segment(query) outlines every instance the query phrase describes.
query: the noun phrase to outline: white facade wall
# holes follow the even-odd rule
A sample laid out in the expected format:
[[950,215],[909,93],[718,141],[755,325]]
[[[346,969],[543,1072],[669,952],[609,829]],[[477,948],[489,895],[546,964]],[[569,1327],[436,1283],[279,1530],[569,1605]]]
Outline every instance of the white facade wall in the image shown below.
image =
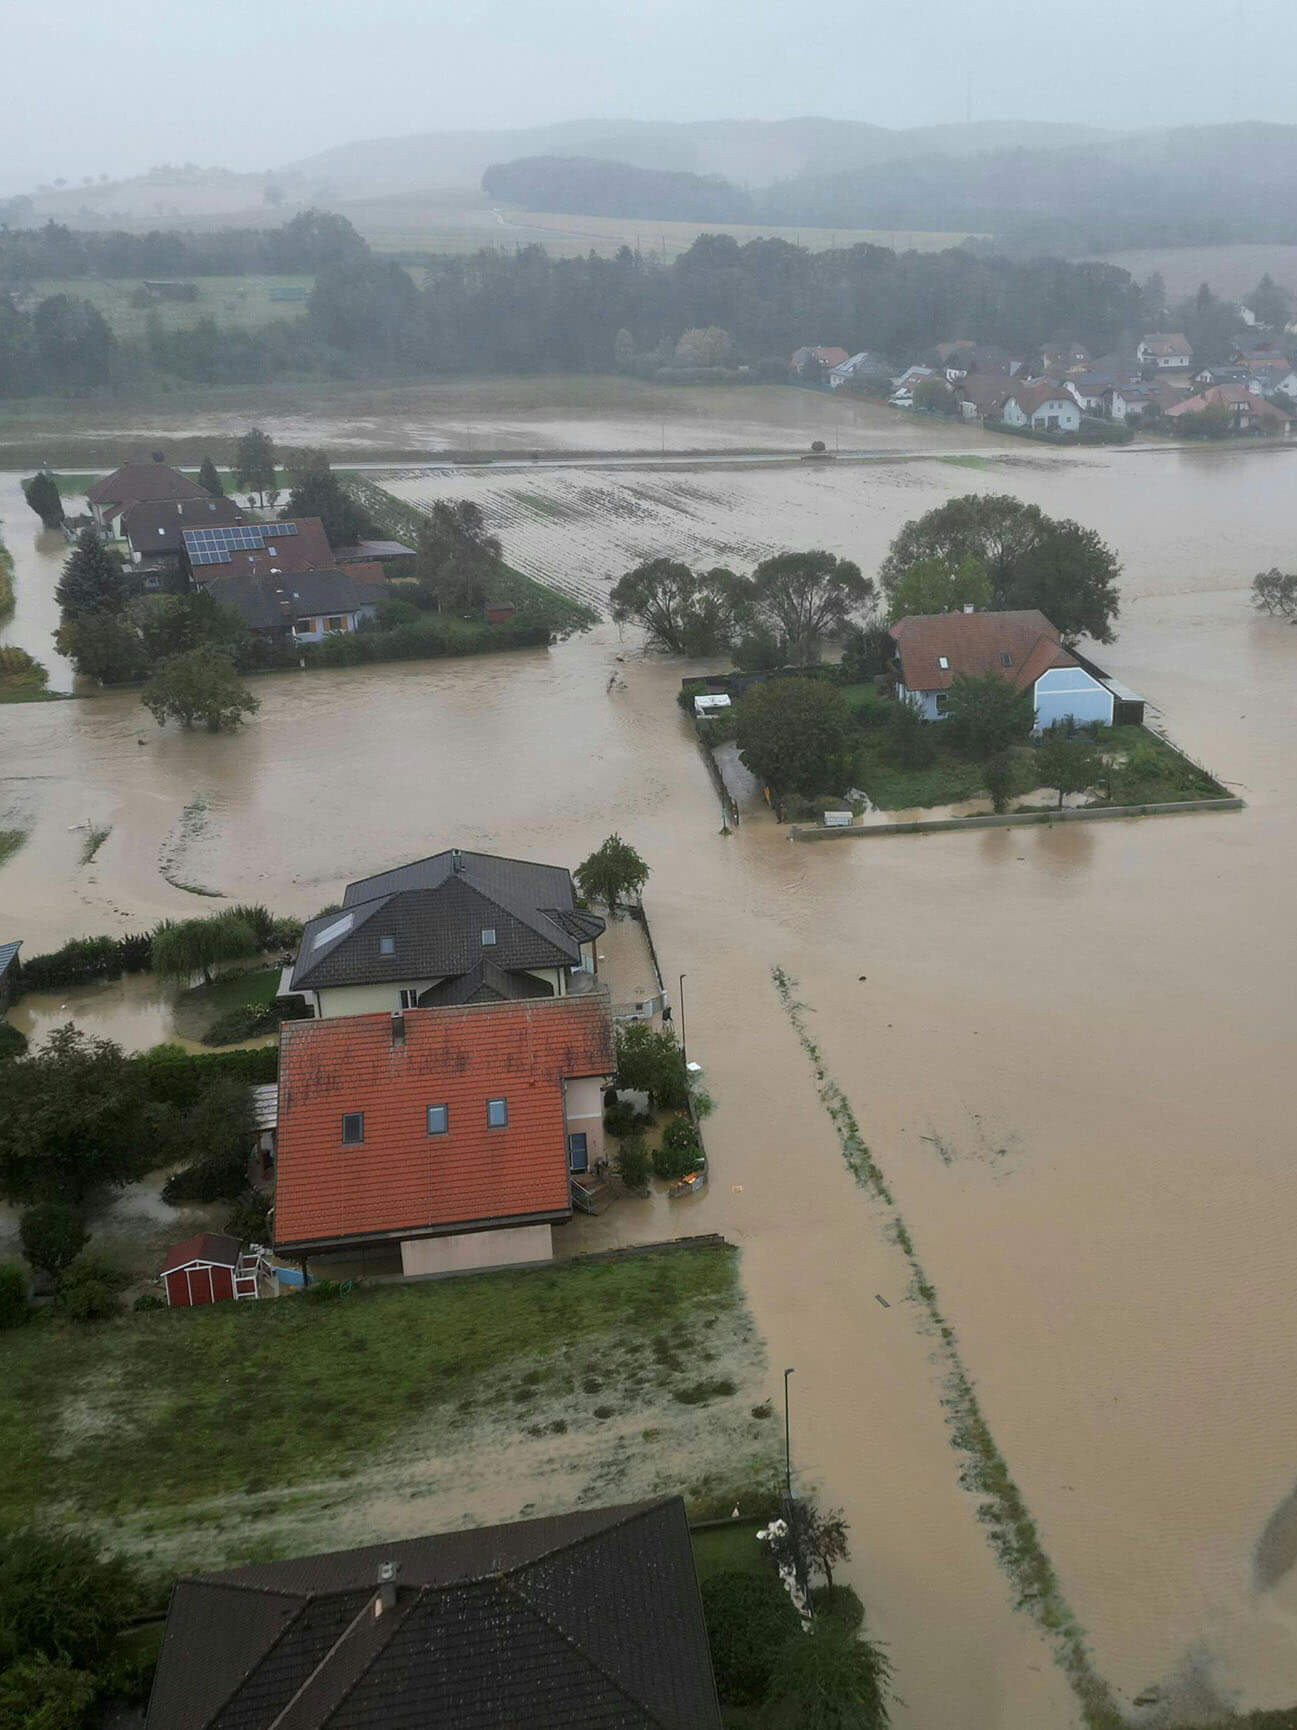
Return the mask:
[[564,1097],[565,1125],[567,1135],[582,1133],[587,1137],[588,1167],[593,1168],[596,1162],[605,1158],[605,1147],[603,1121],[603,1097],[604,1078],[596,1077],[567,1078],[563,1083]]
[[898,699],[908,703],[919,711],[926,720],[937,720],[945,718],[944,710],[938,708],[937,701],[938,696],[945,696],[946,692],[908,690],[903,684],[898,683],[897,690]]
[[1079,407],[1074,399],[1064,394],[1041,404],[1033,413],[1031,422],[1033,429],[1042,430],[1074,431],[1078,430],[1081,416]]
[[1111,726],[1114,700],[1111,692],[1080,667],[1049,668],[1035,683],[1036,728],[1039,732],[1059,723],[1070,721],[1077,725],[1095,723]]
[[356,630],[361,619],[376,617],[377,606],[364,606],[356,610],[320,615],[300,615],[295,618],[293,626],[294,641],[306,643],[322,642],[327,634],[336,634],[326,631],[326,618],[342,619],[341,627],[335,627],[335,632],[347,633]]
[[489,1231],[470,1232],[401,1241],[402,1271],[405,1276],[448,1274],[473,1269],[549,1261],[553,1258],[552,1227],[548,1224],[536,1224]]

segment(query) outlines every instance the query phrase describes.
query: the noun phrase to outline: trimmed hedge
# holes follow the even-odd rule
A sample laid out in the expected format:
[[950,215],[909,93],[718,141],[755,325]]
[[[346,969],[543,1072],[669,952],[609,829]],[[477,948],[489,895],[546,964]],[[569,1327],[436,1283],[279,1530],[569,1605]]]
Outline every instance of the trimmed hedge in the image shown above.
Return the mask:
[[278,1047],[242,1048],[209,1054],[190,1054],[177,1045],[162,1045],[129,1060],[145,1072],[151,1099],[185,1110],[193,1104],[214,1080],[229,1077],[243,1081],[249,1085],[275,1082],[278,1075]]
[[448,628],[434,620],[422,620],[417,623],[401,624],[389,630],[368,629],[330,634],[319,644],[305,645],[302,651],[309,666],[348,666],[379,662],[470,655],[526,647],[549,646],[552,634],[549,626],[532,624],[484,625],[479,632],[470,633]]
[[129,934],[121,939],[106,935],[71,939],[58,950],[21,959],[19,974],[22,989],[28,991],[56,990],[120,977],[122,973],[146,972],[151,964],[151,934]]

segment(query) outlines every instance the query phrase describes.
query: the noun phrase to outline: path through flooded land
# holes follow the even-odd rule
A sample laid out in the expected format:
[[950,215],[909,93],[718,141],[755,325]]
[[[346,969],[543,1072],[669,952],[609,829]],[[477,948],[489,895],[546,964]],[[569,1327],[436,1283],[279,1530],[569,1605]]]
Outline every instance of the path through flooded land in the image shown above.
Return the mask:
[[[1297,1332],[1297,1262],[1290,1250],[1297,1170],[1281,1079],[1293,1042],[1297,630],[1252,615],[1245,588],[1255,570],[1291,559],[1291,453],[1113,453],[969,471],[942,463],[723,479],[726,509],[681,493],[688,534],[849,549],[868,570],[904,518],[957,491],[1003,487],[1100,529],[1127,563],[1120,637],[1103,662],[1151,701],[1173,737],[1248,799],[1244,813],[800,847],[761,813],[726,837],[709,777],[674,696],[683,667],[648,657],[608,624],[551,651],[259,679],[262,711],[241,735],[219,739],[147,727],[135,694],[0,710],[0,828],[17,812],[31,838],[0,872],[0,933],[41,949],[67,936],[213,908],[194,887],[310,915],[352,878],[451,844],[574,863],[615,827],[650,861],[649,912],[666,974],[687,973],[687,1040],[718,1106],[707,1127],[713,1183],[696,1201],[629,1204],[567,1228],[565,1250],[716,1229],[744,1248],[743,1278],[769,1353],[771,1396],[791,1365],[797,1477],[843,1505],[853,1530],[852,1578],[893,1655],[908,1730],[1043,1730],[1080,1721],[1049,1644],[996,1561],[949,1440],[935,1340],[908,1290],[911,1269],[853,1177],[771,973],[791,975],[825,1072],[849,1100],[955,1336],[960,1357],[1102,1675],[1136,1723],[1297,1701]],[[72,823],[112,823],[89,883]],[[628,551],[610,515],[604,569],[618,574]],[[573,535],[574,556],[593,562],[598,542]]]

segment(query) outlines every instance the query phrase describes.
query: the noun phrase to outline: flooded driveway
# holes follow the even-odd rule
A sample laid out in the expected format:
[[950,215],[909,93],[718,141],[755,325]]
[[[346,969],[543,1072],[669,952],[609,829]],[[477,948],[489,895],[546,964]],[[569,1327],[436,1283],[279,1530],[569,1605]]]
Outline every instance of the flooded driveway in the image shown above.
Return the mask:
[[[307,916],[355,876],[453,844],[574,863],[615,828],[651,863],[647,901],[665,974],[688,972],[688,1039],[713,1095],[710,1192],[686,1203],[631,1204],[570,1229],[596,1243],[718,1229],[744,1248],[744,1280],[770,1352],[772,1395],[791,1366],[797,1474],[843,1504],[853,1529],[852,1577],[892,1652],[911,1730],[1055,1730],[1080,1716],[1048,1646],[1000,1571],[950,1449],[932,1340],[907,1296],[908,1266],[851,1177],[770,971],[792,975],[827,1071],[850,1101],[957,1336],[962,1359],[1102,1673],[1124,1706],[1152,1685],[1179,1699],[1273,1707],[1297,1700],[1297,1583],[1282,1511],[1297,1479],[1297,1265],[1290,1250],[1297,1172],[1281,1067],[1293,1042],[1297,630],[1251,616],[1245,590],[1253,571],[1288,558],[1293,453],[1138,455],[1120,452],[987,473],[934,464],[840,472],[815,495],[824,544],[872,563],[902,520],[955,491],[1004,487],[1100,528],[1127,561],[1121,637],[1104,662],[1157,706],[1173,736],[1247,797],[1246,813],[798,848],[763,818],[722,836],[716,795],[675,698],[682,667],[645,658],[609,624],[549,652],[260,679],[261,714],[239,737],[216,739],[148,728],[134,694],[0,710],[0,798],[25,802],[33,834],[0,874],[0,928],[38,949],[69,935],[212,908],[184,883]],[[752,475],[737,494],[755,537],[777,533],[784,480]],[[71,826],[87,817],[114,825],[89,883]]]

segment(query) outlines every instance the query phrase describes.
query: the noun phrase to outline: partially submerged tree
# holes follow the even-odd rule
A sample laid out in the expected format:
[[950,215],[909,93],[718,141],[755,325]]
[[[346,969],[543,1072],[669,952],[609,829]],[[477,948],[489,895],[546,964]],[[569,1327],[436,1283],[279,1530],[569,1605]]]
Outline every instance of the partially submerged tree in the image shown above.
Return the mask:
[[822,641],[840,633],[849,623],[873,604],[874,582],[861,574],[858,565],[821,550],[784,553],[760,562],[753,574],[750,592],[757,612],[782,640],[789,663],[804,664],[817,658]]
[[479,610],[490,597],[490,587],[501,560],[502,549],[499,539],[488,531],[480,508],[472,500],[437,501],[419,531],[416,548],[416,574],[420,584],[437,609],[467,613]]
[[1057,790],[1060,810],[1067,795],[1084,791],[1096,783],[1103,771],[1102,757],[1091,740],[1081,735],[1069,737],[1063,729],[1055,727],[1045,733],[1036,755],[1036,765],[1041,785]]
[[1259,574],[1253,579],[1252,588],[1253,605],[1259,610],[1289,618],[1297,616],[1297,573],[1283,573],[1275,567]]
[[99,534],[88,526],[80,532],[75,546],[65,561],[54,593],[64,619],[86,613],[119,613],[124,605],[126,591],[121,561],[109,552]]
[[994,670],[981,675],[956,674],[950,687],[947,726],[956,741],[977,758],[987,759],[1030,736],[1035,721],[1034,692],[1031,687],[1019,692],[1010,681]]
[[56,529],[64,523],[65,515],[57,480],[48,470],[40,470],[35,476],[22,482],[23,493],[29,506],[38,515],[45,529]]
[[19,1232],[24,1254],[31,1265],[55,1280],[84,1248],[89,1239],[79,1211],[65,1200],[52,1199],[35,1205],[21,1214]]
[[682,1110],[687,1102],[687,1075],[683,1055],[671,1029],[655,1030],[649,1022],[632,1021],[618,1026],[616,1034],[617,1084],[622,1089],[645,1092],[656,1105],[672,1110]]
[[574,876],[581,893],[586,899],[602,902],[615,914],[619,900],[632,898],[639,899],[649,876],[649,868],[635,848],[614,833],[577,867]]
[[827,680],[803,678],[774,678],[751,688],[735,707],[736,736],[742,759],[758,780],[780,794],[793,793],[809,794],[837,790],[849,760],[849,713],[840,691]]
[[57,650],[72,661],[78,673],[105,685],[125,683],[140,677],[145,670],[145,655],[138,631],[122,616],[108,612],[86,612],[69,615],[53,634]]
[[210,733],[236,729],[247,715],[255,713],[261,705],[240,679],[230,653],[208,644],[168,657],[159,663],[141,693],[141,700],[161,726],[172,717],[189,729],[200,719]]
[[205,983],[211,984],[211,969],[222,962],[254,956],[259,950],[257,935],[251,924],[231,911],[204,918],[198,917],[160,926],[153,936],[152,951],[153,971],[164,978],[185,983],[201,971]]
[[276,484],[276,456],[274,443],[270,436],[258,428],[251,428],[239,437],[235,448],[234,469],[236,482],[239,487],[257,494],[264,507],[267,492]]
[[143,1074],[112,1041],[83,1035],[70,1023],[53,1031],[39,1052],[5,1064],[4,1110],[0,1112],[0,1187],[10,1199],[26,1201],[63,1198],[77,1203],[97,1186],[120,1184],[139,1171],[147,1143],[143,1130],[146,1090]]
[[611,591],[613,617],[619,623],[634,622],[642,626],[653,644],[672,653],[701,657],[723,653],[730,645],[746,614],[747,585],[723,567],[700,574],[681,562],[660,558],[644,562],[619,579]]

